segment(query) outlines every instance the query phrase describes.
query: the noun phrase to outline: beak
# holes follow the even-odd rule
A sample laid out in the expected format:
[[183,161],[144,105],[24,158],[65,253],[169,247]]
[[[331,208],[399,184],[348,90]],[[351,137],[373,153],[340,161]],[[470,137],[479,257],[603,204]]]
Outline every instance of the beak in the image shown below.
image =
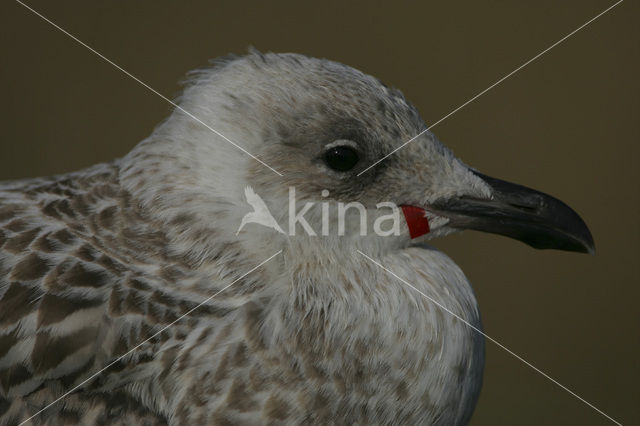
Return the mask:
[[453,198],[434,202],[429,208],[435,213],[450,219],[448,226],[461,229],[470,229],[503,235],[519,240],[537,249],[554,249],[594,254],[595,250],[593,238],[585,223],[576,212],[560,200],[535,190],[473,172],[492,188],[493,196],[490,200],[468,197]]

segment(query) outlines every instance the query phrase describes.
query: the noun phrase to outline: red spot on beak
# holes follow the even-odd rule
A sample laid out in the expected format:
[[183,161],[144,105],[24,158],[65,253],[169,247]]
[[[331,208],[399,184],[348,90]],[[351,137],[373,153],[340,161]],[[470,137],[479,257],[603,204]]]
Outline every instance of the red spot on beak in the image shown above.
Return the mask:
[[418,207],[407,205],[403,205],[399,207],[401,207],[407,223],[409,230],[411,239],[417,238],[430,232],[429,222],[426,216],[426,211],[423,209]]

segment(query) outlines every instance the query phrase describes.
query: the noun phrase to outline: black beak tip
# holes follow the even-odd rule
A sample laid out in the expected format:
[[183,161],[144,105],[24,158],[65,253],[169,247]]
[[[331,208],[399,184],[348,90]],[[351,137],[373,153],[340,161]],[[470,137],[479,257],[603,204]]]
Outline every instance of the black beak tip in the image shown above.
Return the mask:
[[595,254],[595,244],[591,233],[580,215],[563,202],[547,194],[516,184],[489,177],[474,171],[473,172],[493,189],[493,196],[490,200],[474,198],[461,197],[444,200],[433,205],[437,210],[450,219],[452,227],[471,229],[504,235],[521,241],[537,249],[552,249],[591,254]]
[[525,228],[520,239],[535,248],[542,249],[551,249],[583,253],[595,255],[595,245],[593,237],[589,229],[581,217],[573,210],[562,202],[549,196],[546,200],[547,204],[547,210],[544,216],[546,219],[527,229],[527,224],[519,224]]
[[595,245],[590,233],[588,233],[588,238],[582,241],[576,242],[576,245],[574,250],[570,250],[570,251],[574,251],[591,255],[595,255]]
[[556,217],[563,226],[560,228],[570,242],[571,247],[567,247],[568,251],[573,251],[595,255],[595,245],[593,237],[588,227],[580,215],[573,210],[569,206],[558,200],[552,199],[557,205],[551,208],[552,213],[551,217]]
[[553,229],[543,230],[547,232],[525,232],[521,234],[511,235],[518,239],[536,249],[549,249],[589,254],[594,256],[595,252],[595,245],[590,232],[586,226],[576,233],[575,230],[569,234]]
[[581,252],[586,253],[591,255],[595,255],[596,250],[595,249],[595,244],[592,236],[589,230],[585,224],[585,239],[583,242],[583,246],[584,250]]

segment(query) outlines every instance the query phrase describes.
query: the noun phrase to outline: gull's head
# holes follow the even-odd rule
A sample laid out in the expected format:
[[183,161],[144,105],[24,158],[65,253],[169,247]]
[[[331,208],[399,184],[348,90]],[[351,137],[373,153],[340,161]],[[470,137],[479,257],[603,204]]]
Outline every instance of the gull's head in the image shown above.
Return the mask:
[[[252,211],[245,197],[247,186],[262,199],[284,232],[253,223],[247,224],[236,238],[280,244],[297,240],[307,245],[310,239],[320,246],[360,247],[365,249],[392,250],[425,239],[466,228],[496,233],[519,239],[537,248],[550,248],[588,252],[593,251],[593,241],[585,224],[576,213],[560,201],[542,193],[482,175],[462,162],[428,130],[418,112],[399,91],[388,87],[375,78],[340,63],[295,54],[253,54],[225,59],[213,68],[196,73],[172,116],[132,153],[128,174],[162,161],[164,170],[155,190],[137,188],[146,204],[165,204],[166,217],[188,213],[214,226],[222,221],[232,237],[245,213]],[[311,204],[302,217],[316,235],[312,235],[299,220],[291,225],[291,214],[300,213],[306,204]],[[363,236],[361,222],[364,209],[366,230]],[[393,214],[400,220],[395,227]]]

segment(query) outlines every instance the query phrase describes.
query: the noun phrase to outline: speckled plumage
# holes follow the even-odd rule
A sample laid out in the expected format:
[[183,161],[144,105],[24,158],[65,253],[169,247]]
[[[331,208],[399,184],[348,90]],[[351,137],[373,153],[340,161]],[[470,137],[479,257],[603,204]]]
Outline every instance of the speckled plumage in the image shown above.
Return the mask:
[[[247,207],[243,201],[244,187],[249,184],[263,197],[280,222],[286,213],[287,188],[295,185],[300,201],[319,200],[322,188],[331,190],[330,201],[359,201],[373,212],[377,201],[418,204],[453,195],[489,196],[489,189],[429,133],[360,177],[336,175],[322,166],[318,156],[323,146],[337,139],[356,140],[364,153],[362,168],[425,128],[423,121],[402,95],[371,77],[340,64],[301,56],[252,53],[246,57],[225,59],[215,67],[196,74],[180,105],[284,174],[281,178],[178,110],[125,158],[67,175],[0,184],[0,424],[17,424],[32,414],[279,250],[284,253],[245,277],[78,390],[31,419],[34,424],[464,424],[470,418],[481,385],[484,339],[471,329],[355,252],[361,249],[478,328],[481,324],[473,292],[459,268],[443,254],[409,239],[405,223],[400,236],[289,236],[250,223],[238,236],[234,234]],[[451,232],[444,219],[433,216],[431,237]],[[308,222],[320,226],[312,211]]]

